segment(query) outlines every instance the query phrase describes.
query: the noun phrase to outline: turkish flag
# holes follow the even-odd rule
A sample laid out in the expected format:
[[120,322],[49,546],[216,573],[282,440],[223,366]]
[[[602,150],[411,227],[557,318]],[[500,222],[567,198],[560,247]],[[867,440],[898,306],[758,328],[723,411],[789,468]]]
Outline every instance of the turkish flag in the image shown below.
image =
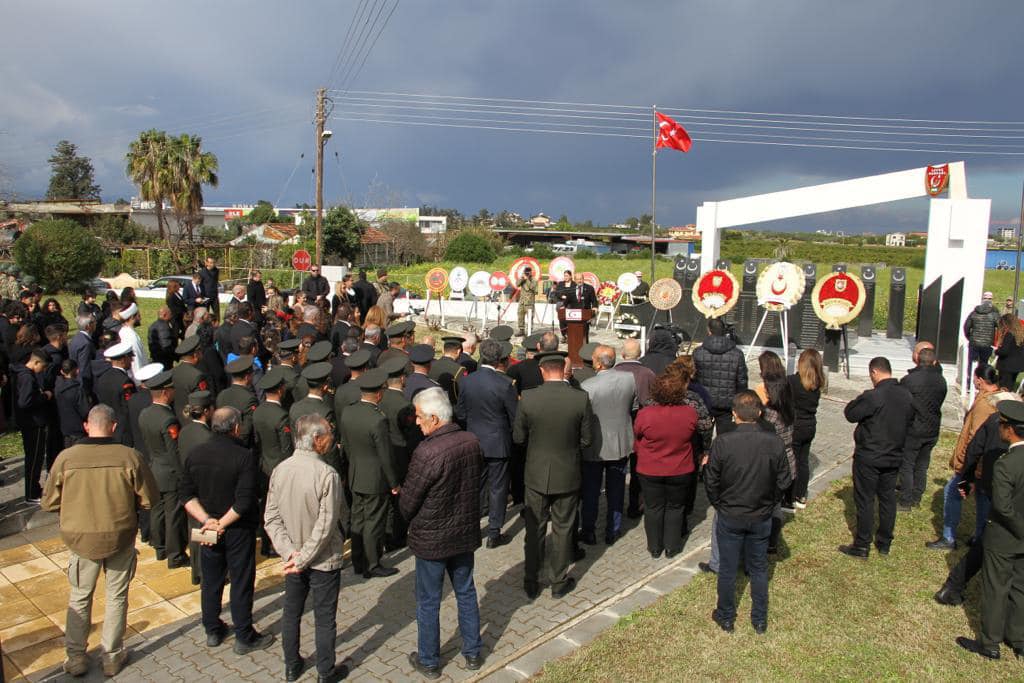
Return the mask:
[[688,152],[692,145],[692,141],[689,135],[683,127],[671,118],[659,112],[655,112],[658,124],[658,134],[656,142],[656,148],[666,147],[678,150],[684,152]]

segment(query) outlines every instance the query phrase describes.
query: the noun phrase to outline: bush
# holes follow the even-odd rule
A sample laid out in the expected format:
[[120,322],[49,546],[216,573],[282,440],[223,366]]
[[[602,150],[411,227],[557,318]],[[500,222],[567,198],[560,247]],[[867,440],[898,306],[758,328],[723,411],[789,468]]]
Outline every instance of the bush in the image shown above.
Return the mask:
[[483,236],[473,231],[463,230],[449,243],[445,252],[445,259],[456,262],[491,263],[496,259],[496,251],[490,242]]
[[100,242],[76,222],[66,219],[40,221],[29,227],[15,243],[14,248],[15,260],[25,273],[34,277],[46,291],[57,291],[63,288],[75,286],[82,281],[96,277],[104,263],[105,254]]

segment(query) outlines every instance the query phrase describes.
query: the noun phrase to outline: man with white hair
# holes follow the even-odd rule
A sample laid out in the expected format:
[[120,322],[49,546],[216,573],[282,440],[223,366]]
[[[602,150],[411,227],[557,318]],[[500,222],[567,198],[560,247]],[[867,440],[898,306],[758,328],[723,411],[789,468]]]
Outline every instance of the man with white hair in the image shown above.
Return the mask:
[[452,407],[443,389],[436,387],[420,391],[413,400],[417,423],[425,437],[413,453],[399,502],[402,514],[409,522],[408,545],[416,559],[415,591],[417,607],[418,651],[409,654],[409,661],[418,672],[429,678],[440,676],[440,636],[439,613],[445,573],[449,575],[456,598],[463,653],[467,670],[476,671],[482,666],[479,607],[473,578],[474,552],[481,545],[479,485],[483,456],[478,438],[452,422]]
[[336,617],[343,552],[343,538],[337,531],[342,505],[342,489],[339,473],[323,459],[334,449],[333,426],[318,414],[303,415],[295,423],[295,451],[272,470],[266,502],[265,528],[275,548],[284,559],[285,590],[282,620],[282,643],[284,652],[286,681],[295,681],[302,675],[302,660],[299,652],[300,622],[308,594],[312,591],[316,650],[316,668],[320,680],[347,676],[347,668],[335,664]]
[[478,336],[474,333],[467,333],[462,344],[462,352],[457,359],[457,362],[465,368],[469,374],[473,372],[477,369],[477,361],[472,358],[472,354],[476,352],[477,346],[479,342]]
[[137,303],[133,302],[122,308],[118,315],[123,324],[118,333],[120,341],[131,346],[133,355],[131,366],[132,377],[143,366],[149,363],[149,359],[138,334],[135,329],[141,322],[141,317]]
[[191,337],[197,335],[200,327],[208,322],[209,314],[208,309],[203,306],[197,306],[193,311],[192,323],[187,327],[185,334],[185,338]]
[[241,284],[237,284],[232,287],[232,298],[229,303],[242,304],[246,299],[246,286]]
[[76,318],[78,333],[68,341],[68,357],[76,362],[80,372],[79,377],[82,383],[83,388],[87,395],[91,395],[93,388],[93,381],[92,362],[96,355],[96,348],[93,338],[97,320],[91,313],[79,313]]

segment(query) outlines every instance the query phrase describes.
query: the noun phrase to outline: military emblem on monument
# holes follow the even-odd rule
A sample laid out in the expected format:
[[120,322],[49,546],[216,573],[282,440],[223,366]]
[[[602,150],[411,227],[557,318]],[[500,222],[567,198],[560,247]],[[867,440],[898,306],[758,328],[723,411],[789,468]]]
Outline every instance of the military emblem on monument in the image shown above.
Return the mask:
[[675,280],[671,278],[662,278],[653,283],[650,289],[649,296],[649,301],[655,309],[664,311],[674,308],[680,301],[682,297],[682,289],[680,284]]
[[855,319],[864,307],[866,296],[865,288],[860,278],[850,273],[837,272],[827,275],[817,283],[811,297],[815,313],[826,325],[827,329],[837,329]]
[[757,282],[756,291],[758,304],[768,310],[777,311],[787,310],[797,304],[805,289],[806,282],[804,274],[800,268],[791,263],[785,262],[772,263],[763,270]]
[[722,316],[729,312],[737,302],[740,291],[738,282],[731,272],[721,269],[715,269],[702,274],[695,284],[692,291],[692,299],[696,309],[709,319]]
[[947,189],[949,181],[949,164],[942,164],[944,165],[928,166],[926,170],[926,188],[929,196],[933,197],[937,196]]

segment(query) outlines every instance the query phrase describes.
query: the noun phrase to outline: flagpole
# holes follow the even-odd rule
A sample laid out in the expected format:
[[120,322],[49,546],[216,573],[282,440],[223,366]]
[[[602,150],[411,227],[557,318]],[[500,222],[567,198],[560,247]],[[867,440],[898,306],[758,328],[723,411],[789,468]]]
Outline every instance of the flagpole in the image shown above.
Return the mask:
[[653,286],[655,279],[655,248],[656,204],[656,161],[658,130],[658,126],[656,112],[656,105],[652,105],[652,121],[653,127],[652,150],[652,189],[651,212],[651,269],[650,282]]

